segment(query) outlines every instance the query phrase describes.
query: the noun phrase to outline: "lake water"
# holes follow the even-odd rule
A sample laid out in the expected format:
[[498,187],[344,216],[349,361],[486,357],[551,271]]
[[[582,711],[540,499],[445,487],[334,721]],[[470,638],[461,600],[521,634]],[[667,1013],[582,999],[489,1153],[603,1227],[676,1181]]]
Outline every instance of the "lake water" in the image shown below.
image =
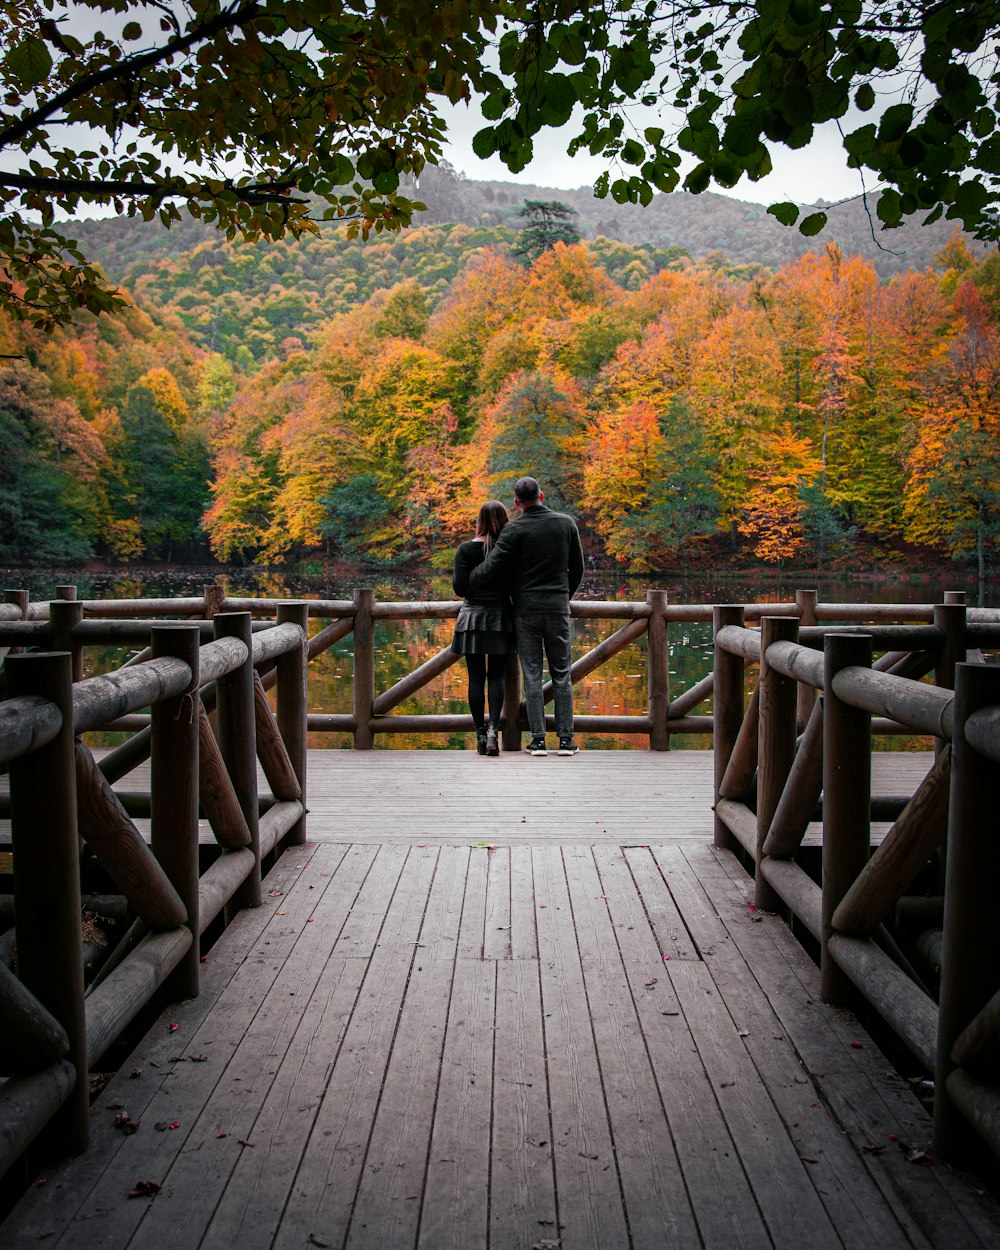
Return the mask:
[[[449,574],[421,569],[395,572],[353,572],[337,577],[295,575],[250,569],[229,570],[220,575],[218,569],[154,570],[69,574],[64,570],[0,570],[3,587],[28,588],[32,601],[51,598],[58,584],[73,583],[80,599],[200,595],[205,585],[223,576],[231,594],[284,598],[350,599],[358,586],[373,586],[378,600],[453,599]],[[598,571],[587,575],[579,597],[603,600],[644,600],[648,587],[666,588],[671,603],[791,602],[797,588],[816,588],[825,602],[939,602],[945,590],[966,590],[970,605],[980,606],[976,586],[956,570],[943,578],[914,577],[903,572],[889,577],[724,575],[639,578]],[[607,662],[576,687],[575,706],[578,713],[613,715],[645,714],[647,699],[645,637]],[[378,622],[375,633],[377,690],[384,690],[449,644],[453,627],[451,621]],[[349,636],[310,665],[310,712],[350,712],[352,699],[352,644]],[[710,671],[712,650],[710,623],[670,623],[670,694],[675,698]],[[465,670],[460,661],[395,710],[398,714],[466,713]],[[388,734],[377,737],[378,747],[468,749],[473,745],[471,735],[435,736]],[[580,656],[620,626],[620,621],[576,621],[574,652]],[[643,735],[582,735],[582,744],[589,749],[646,747]],[[87,674],[102,672],[122,662],[127,653],[108,648],[94,648],[86,656]],[[351,746],[346,734],[312,734],[311,746],[334,748]],[[674,736],[671,743],[678,748],[709,747],[709,737]],[[981,606],[1000,606],[1000,583],[990,582]],[[911,740],[895,739],[879,745],[903,747],[914,745]],[[699,715],[711,712],[710,701],[695,710]],[[316,620],[311,627],[317,631],[324,622]]]

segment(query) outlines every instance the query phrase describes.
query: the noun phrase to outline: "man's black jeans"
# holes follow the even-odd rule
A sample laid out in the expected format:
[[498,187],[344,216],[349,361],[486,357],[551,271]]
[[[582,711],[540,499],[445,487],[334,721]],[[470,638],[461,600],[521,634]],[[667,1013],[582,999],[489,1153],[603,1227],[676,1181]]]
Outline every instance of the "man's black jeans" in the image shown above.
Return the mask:
[[518,610],[515,615],[516,644],[522,669],[527,717],[532,737],[545,736],[545,716],[543,692],[543,651],[553,686],[555,723],[558,738],[573,737],[573,712],[570,673],[572,658],[572,623],[569,613]]

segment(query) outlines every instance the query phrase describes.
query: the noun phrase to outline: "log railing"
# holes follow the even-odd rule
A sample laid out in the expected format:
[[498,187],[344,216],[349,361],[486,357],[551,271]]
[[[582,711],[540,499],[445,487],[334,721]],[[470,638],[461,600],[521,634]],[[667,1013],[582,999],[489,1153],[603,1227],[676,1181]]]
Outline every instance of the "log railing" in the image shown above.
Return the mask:
[[[375,627],[378,622],[455,619],[460,606],[458,601],[378,602],[371,590],[358,589],[350,600],[307,600],[307,613],[323,625],[308,641],[310,661],[351,635],[353,644],[353,698],[350,712],[311,712],[306,725],[310,731],[349,733],[357,749],[370,749],[380,735],[401,733],[439,735],[473,731],[469,714],[399,714],[394,710],[460,659],[446,648],[384,691],[376,691]],[[715,678],[711,672],[684,693],[670,697],[668,629],[685,623],[712,622],[713,604],[671,604],[663,590],[649,590],[644,601],[573,600],[571,607],[575,619],[623,622],[611,635],[574,661],[571,678],[577,683],[646,634],[647,706],[643,715],[577,715],[578,731],[587,734],[639,734],[647,736],[651,750],[666,749],[675,734],[713,735],[713,715],[696,712],[712,696]],[[77,600],[74,586],[58,587],[58,599],[48,603],[29,602],[24,591],[6,591],[0,607],[0,650],[64,645],[71,650],[78,674],[85,645],[145,646],[155,617],[197,618],[203,641],[211,636],[211,620],[217,613],[248,612],[259,618],[275,617],[279,600],[227,595],[219,585],[209,585],[202,596],[173,599]],[[807,630],[823,620],[930,622],[935,612],[932,604],[835,604],[818,602],[815,590],[799,590],[794,602],[743,604],[744,620],[757,622],[764,615],[795,615]],[[521,732],[527,728],[517,663],[509,664],[503,723],[503,746],[509,750],[519,749]],[[968,630],[988,629],[1000,616],[993,610],[970,610]],[[134,731],[148,726],[148,717],[134,713],[118,718],[110,728]],[[801,714],[809,712],[810,687],[800,686]],[[267,619],[254,620],[253,631],[267,631]],[[276,680],[274,672],[262,674],[266,689]],[[149,659],[145,649],[128,664]]]
[[[5,665],[7,698],[0,702],[0,762],[9,774],[9,793],[2,804],[11,821],[17,975],[3,961],[0,970],[0,1174],[52,1120],[62,1147],[81,1151],[89,1138],[88,1071],[161,986],[176,998],[194,996],[199,988],[201,934],[224,908],[260,904],[261,861],[281,847],[305,841],[306,608],[302,603],[280,605],[276,623],[253,633],[249,612],[219,613],[207,627],[215,638],[202,644],[203,625],[157,622],[140,627],[150,659],[74,684],[75,649],[91,622],[75,621],[67,631],[68,649],[7,655]],[[81,945],[81,840],[122,894],[134,923],[86,990]],[[148,724],[122,748],[96,759],[81,737],[149,707]],[[112,783],[149,759],[150,790],[118,796]],[[205,872],[199,874],[199,813],[202,809],[220,850]],[[258,674],[263,668],[277,687],[277,714],[273,714]],[[258,759],[272,792],[262,804],[257,778]],[[151,821],[148,841],[131,819],[140,813]]]
[[[984,1145],[1000,1157],[1000,917],[995,897],[1000,874],[1000,841],[996,797],[1000,790],[1000,667],[983,662],[978,649],[1000,648],[1000,626],[952,601],[933,608],[931,627],[885,625],[818,630],[790,616],[763,617],[759,629],[747,627],[740,606],[715,610],[715,844],[742,853],[755,876],[754,907],[789,913],[818,943],[823,997],[834,1004],[851,1005],[859,993],[895,1031],[935,1080],[935,1151],[954,1161],[968,1163]],[[913,796],[871,797],[871,734],[887,730],[934,736],[933,764]],[[927,900],[907,894],[920,874],[932,873],[943,901],[942,935],[927,933],[941,977],[937,995],[886,926],[892,916],[925,909]],[[801,850],[810,825],[823,828],[819,870]],[[753,694],[745,709],[744,666],[760,666]],[[872,850],[872,820],[889,817],[894,823]],[[917,679],[932,672],[934,684]]]

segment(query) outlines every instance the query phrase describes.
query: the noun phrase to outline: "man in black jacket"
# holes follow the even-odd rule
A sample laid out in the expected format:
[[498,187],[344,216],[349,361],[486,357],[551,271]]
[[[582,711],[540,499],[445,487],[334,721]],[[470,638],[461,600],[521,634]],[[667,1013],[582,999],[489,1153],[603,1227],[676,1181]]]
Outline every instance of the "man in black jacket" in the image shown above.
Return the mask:
[[570,756],[578,751],[573,736],[572,688],[570,679],[572,632],[569,601],[581,583],[584,568],[582,548],[576,524],[569,516],[542,506],[544,495],[535,478],[524,476],[515,483],[515,504],[518,515],[502,530],[490,554],[470,575],[470,587],[482,589],[493,579],[507,580],[512,588],[516,641],[523,674],[526,707],[531,737],[528,750],[531,755],[547,756],[543,688],[543,651],[553,686],[555,721],[559,755]]

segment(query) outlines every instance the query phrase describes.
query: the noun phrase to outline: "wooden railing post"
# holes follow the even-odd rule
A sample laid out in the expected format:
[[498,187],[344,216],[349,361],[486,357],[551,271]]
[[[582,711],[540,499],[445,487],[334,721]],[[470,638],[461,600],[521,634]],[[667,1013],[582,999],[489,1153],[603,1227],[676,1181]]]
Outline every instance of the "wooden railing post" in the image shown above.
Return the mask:
[[824,695],[824,724],[821,979],[822,998],[836,1005],[847,1005],[852,997],[851,983],[831,958],[827,945],[833,930],[832,920],[836,908],[867,863],[870,849],[871,726],[870,714],[842,702],[836,695],[834,681],[839,670],[856,665],[871,666],[873,650],[871,636],[832,633],[825,638]]
[[211,620],[222,611],[226,593],[225,587],[217,583],[213,583],[204,586],[203,591],[204,604],[203,615],[205,620]]
[[303,815],[289,831],[284,840],[284,845],[303,845],[306,840],[306,806],[307,728],[308,702],[308,604],[304,602],[279,603],[277,610],[277,622],[296,624],[302,631],[302,643],[298,649],[282,654],[276,661],[277,719],[278,728],[302,792]]
[[[815,626],[817,622],[816,607],[819,592],[815,589],[797,589],[795,595],[796,603],[799,609],[799,628]],[[807,683],[799,683],[797,691],[797,716],[800,725],[803,729],[808,722],[817,698],[817,691]]]
[[979,709],[1000,704],[1000,670],[997,666],[959,663],[956,673],[948,842],[934,1108],[934,1153],[956,1164],[968,1163],[976,1148],[976,1136],[948,1095],[947,1079],[955,1067],[951,1051],[958,1036],[998,989],[997,952],[1000,947],[1000,915],[996,903],[996,888],[1000,873],[1000,840],[997,836],[997,795],[1000,767],[976,751],[964,736],[968,716]]
[[[730,760],[743,718],[744,706],[744,657],[723,650],[716,641],[714,654],[713,737],[714,763],[714,800],[718,804],[721,784]],[[740,605],[722,605],[713,608],[713,637],[717,638],[719,631],[729,625],[744,626],[744,608]],[[741,845],[717,814],[714,819],[714,844],[718,847],[736,851]]]
[[81,644],[73,641],[72,632],[74,628],[83,618],[83,604],[75,600],[75,587],[60,587],[61,590],[73,590],[73,596],[65,596],[50,602],[49,609],[53,651],[68,651],[72,658],[72,678],[75,683],[83,680],[83,648]]
[[521,670],[518,656],[508,655],[505,670],[505,679],[503,713],[502,750],[520,752],[522,739],[520,724],[521,692]]
[[[3,590],[3,602],[17,606],[20,612],[21,619],[25,621],[28,619],[29,603],[29,593],[27,589],[12,588]],[[23,652],[23,647],[11,647],[6,654],[15,655]],[[0,650],[0,656],[4,652]]]
[[58,705],[63,717],[61,730],[50,743],[10,762],[10,790],[14,854],[15,908],[19,979],[64,1028],[71,1044],[67,1057],[76,1070],[76,1085],[53,1122],[61,1149],[77,1154],[87,1148],[89,1137],[89,1097],[81,931],[81,904],[73,726],[71,657],[65,653],[36,653],[7,658],[6,665],[9,696],[40,695]]
[[187,923],[194,937],[190,947],[170,979],[172,997],[185,998],[197,996],[200,982],[199,865],[199,630],[196,623],[176,623],[153,627],[150,635],[153,659],[171,655],[184,661],[192,671],[192,679],[186,692],[151,706],[151,843],[153,853],[187,908]]
[[667,591],[659,589],[651,589],[646,591],[646,601],[650,608],[647,630],[648,710],[651,723],[649,746],[650,751],[665,751],[669,749],[669,656],[668,629],[665,614],[667,603]]
[[372,727],[372,707],[375,695],[374,648],[374,624],[372,610],[374,603],[374,590],[365,588],[354,590],[355,617],[353,634],[354,642],[354,669],[353,690],[356,725],[354,736],[354,749],[359,750],[368,750],[374,747],[374,735]]
[[761,874],[760,864],[764,856],[763,847],[794,760],[796,737],[796,682],[771,666],[767,660],[767,648],[779,641],[797,641],[799,624],[797,617],[762,617],[761,627],[757,813],[757,838],[755,858],[755,903],[760,908],[773,911],[780,909],[781,899]]
[[[933,621],[934,626],[945,634],[945,641],[935,665],[935,683],[939,688],[954,689],[955,671],[957,663],[965,661],[965,637],[967,610],[964,602],[953,602],[946,599],[945,603],[934,606]],[[947,592],[952,595],[957,592]]]
[[229,907],[231,911],[260,906],[262,899],[259,830],[259,802],[257,774],[251,615],[247,612],[217,614],[214,619],[216,637],[237,637],[246,644],[248,654],[244,665],[217,680],[217,709],[219,746],[251,836],[251,846],[256,861],[254,869],[232,897]]

